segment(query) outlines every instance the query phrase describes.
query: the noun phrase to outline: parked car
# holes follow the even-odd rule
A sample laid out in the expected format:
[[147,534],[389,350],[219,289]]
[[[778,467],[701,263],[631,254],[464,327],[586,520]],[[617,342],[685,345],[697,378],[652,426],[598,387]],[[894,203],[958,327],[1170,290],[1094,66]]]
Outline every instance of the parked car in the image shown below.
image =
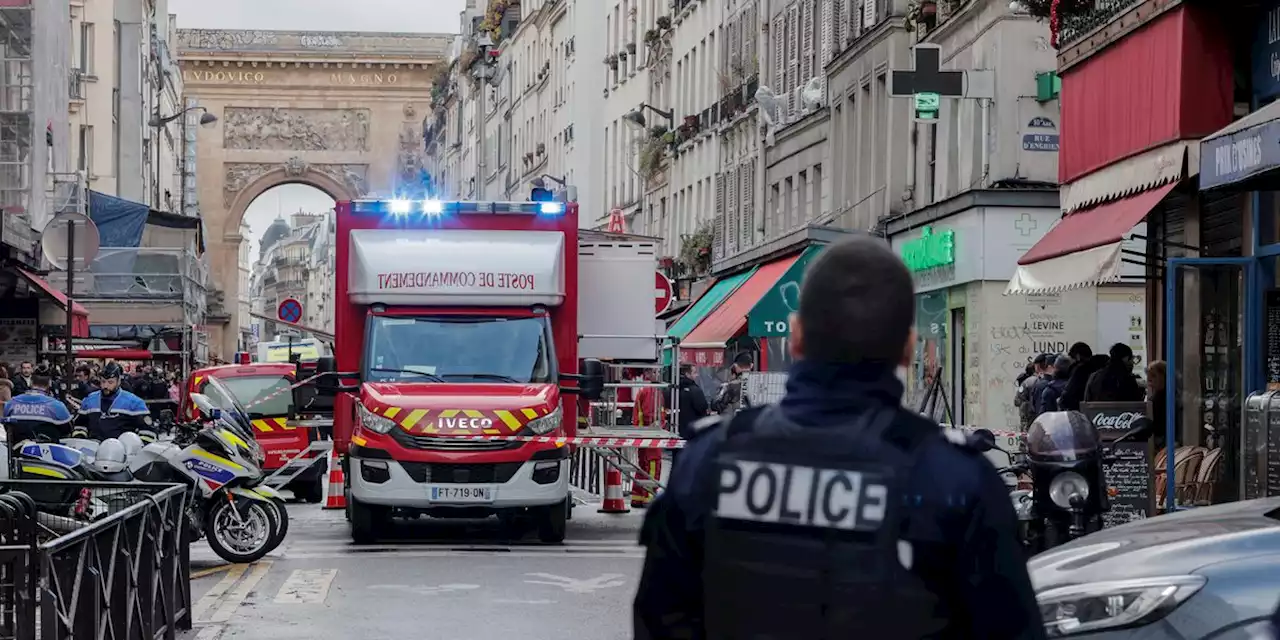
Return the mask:
[[[190,400],[191,393],[202,393],[209,377],[217,377],[223,384],[248,411],[255,437],[265,452],[264,470],[270,473],[284,466],[288,460],[307,448],[317,436],[313,429],[295,427],[289,420],[293,398],[287,389],[295,382],[295,365],[288,363],[256,363],[209,367],[193,371],[186,382],[180,402],[180,416],[188,420],[193,409]],[[322,455],[306,470],[286,486],[297,498],[311,502],[319,502],[323,497],[325,461]]]
[[1028,566],[1049,636],[1094,640],[1200,639],[1243,640],[1270,636],[1254,635],[1264,629],[1280,598],[1280,498],[1267,498],[1185,510],[1094,533],[1033,557]]

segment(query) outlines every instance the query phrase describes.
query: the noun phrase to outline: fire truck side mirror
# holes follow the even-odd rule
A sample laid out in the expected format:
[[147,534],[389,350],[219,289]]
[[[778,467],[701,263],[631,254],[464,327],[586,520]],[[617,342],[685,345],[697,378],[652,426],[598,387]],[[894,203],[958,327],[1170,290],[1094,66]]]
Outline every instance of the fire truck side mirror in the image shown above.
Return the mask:
[[582,370],[579,381],[579,395],[589,400],[597,400],[601,398],[604,390],[605,370],[604,364],[600,361],[595,359],[585,359],[582,364]]

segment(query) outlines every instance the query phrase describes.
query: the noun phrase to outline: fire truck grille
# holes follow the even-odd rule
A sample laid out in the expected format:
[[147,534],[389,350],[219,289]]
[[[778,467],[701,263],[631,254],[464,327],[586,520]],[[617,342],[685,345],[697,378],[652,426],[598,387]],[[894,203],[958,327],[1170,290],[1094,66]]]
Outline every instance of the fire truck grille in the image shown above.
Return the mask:
[[460,464],[452,463],[399,462],[401,466],[414,481],[420,483],[455,484],[478,483],[489,483],[500,484],[509,481],[522,466],[522,462]]
[[422,450],[454,450],[477,451],[492,451],[517,448],[524,443],[516,441],[487,441],[438,436],[423,436],[410,434],[401,429],[392,429],[391,434],[393,439],[400,444],[408,448]]

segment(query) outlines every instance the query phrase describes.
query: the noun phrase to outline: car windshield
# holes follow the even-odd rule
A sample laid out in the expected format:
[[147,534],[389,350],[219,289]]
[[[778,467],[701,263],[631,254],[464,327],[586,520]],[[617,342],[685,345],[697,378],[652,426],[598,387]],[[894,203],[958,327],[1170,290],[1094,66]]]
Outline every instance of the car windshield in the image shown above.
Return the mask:
[[372,382],[402,381],[457,382],[548,382],[553,378],[551,350],[545,317],[506,318],[500,317],[405,317],[371,316],[369,323],[364,380]]
[[292,396],[288,391],[290,380],[281,374],[269,375],[230,377],[218,379],[242,406],[246,407],[249,417],[254,418],[266,416],[286,416],[289,412]]
[[247,412],[231,390],[227,387],[223,380],[215,377],[210,377],[202,389],[201,393],[210,399],[213,404],[224,412],[224,419],[228,419],[247,433],[251,433]]

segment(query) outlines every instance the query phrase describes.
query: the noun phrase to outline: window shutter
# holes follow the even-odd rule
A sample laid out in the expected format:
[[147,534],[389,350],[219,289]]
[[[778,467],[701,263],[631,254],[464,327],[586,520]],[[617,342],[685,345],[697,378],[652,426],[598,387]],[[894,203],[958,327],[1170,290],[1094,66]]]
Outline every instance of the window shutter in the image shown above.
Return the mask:
[[833,24],[832,20],[834,8],[839,0],[824,0],[820,6],[821,15],[820,18],[821,29],[820,34],[820,52],[819,67],[824,70],[827,65],[831,61],[834,49],[833,36]]
[[876,0],[863,0],[862,30],[868,30],[876,24],[877,20],[877,4]]
[[754,205],[755,163],[750,161],[741,167],[741,223],[740,245],[744,250],[754,245],[755,230]]
[[727,224],[725,248],[728,255],[736,254],[738,250],[738,240],[740,236],[740,216],[738,191],[739,193],[739,176],[738,168],[734,167],[727,172],[726,183],[726,220]]
[[[785,84],[786,68],[786,22],[785,15],[781,13],[773,19],[773,26],[770,32],[770,37],[772,42],[774,69],[772,82],[775,95],[781,98],[786,88]],[[779,113],[780,118],[786,115]]]
[[797,80],[797,86],[804,86],[814,75],[814,14],[816,6],[816,0],[800,0],[800,26],[801,30],[800,45],[800,57],[799,66],[800,74]]
[[745,73],[747,77],[758,74],[758,62],[756,53],[758,33],[756,4],[752,3],[744,12],[742,20],[743,57]]
[[833,58],[841,53],[845,47],[848,30],[846,21],[848,12],[846,6],[849,0],[834,0],[831,4],[831,37],[832,41],[831,50],[831,57]]
[[798,84],[799,71],[800,41],[799,33],[800,25],[800,6],[798,1],[793,3],[788,7],[787,16],[788,20],[787,35],[787,73],[786,82],[783,91],[787,92],[787,119],[790,121],[797,109],[794,93],[794,89]]
[[715,176],[715,199],[712,249],[713,259],[723,258],[724,254],[726,208],[725,203],[726,197],[725,188],[726,176],[722,171]]

